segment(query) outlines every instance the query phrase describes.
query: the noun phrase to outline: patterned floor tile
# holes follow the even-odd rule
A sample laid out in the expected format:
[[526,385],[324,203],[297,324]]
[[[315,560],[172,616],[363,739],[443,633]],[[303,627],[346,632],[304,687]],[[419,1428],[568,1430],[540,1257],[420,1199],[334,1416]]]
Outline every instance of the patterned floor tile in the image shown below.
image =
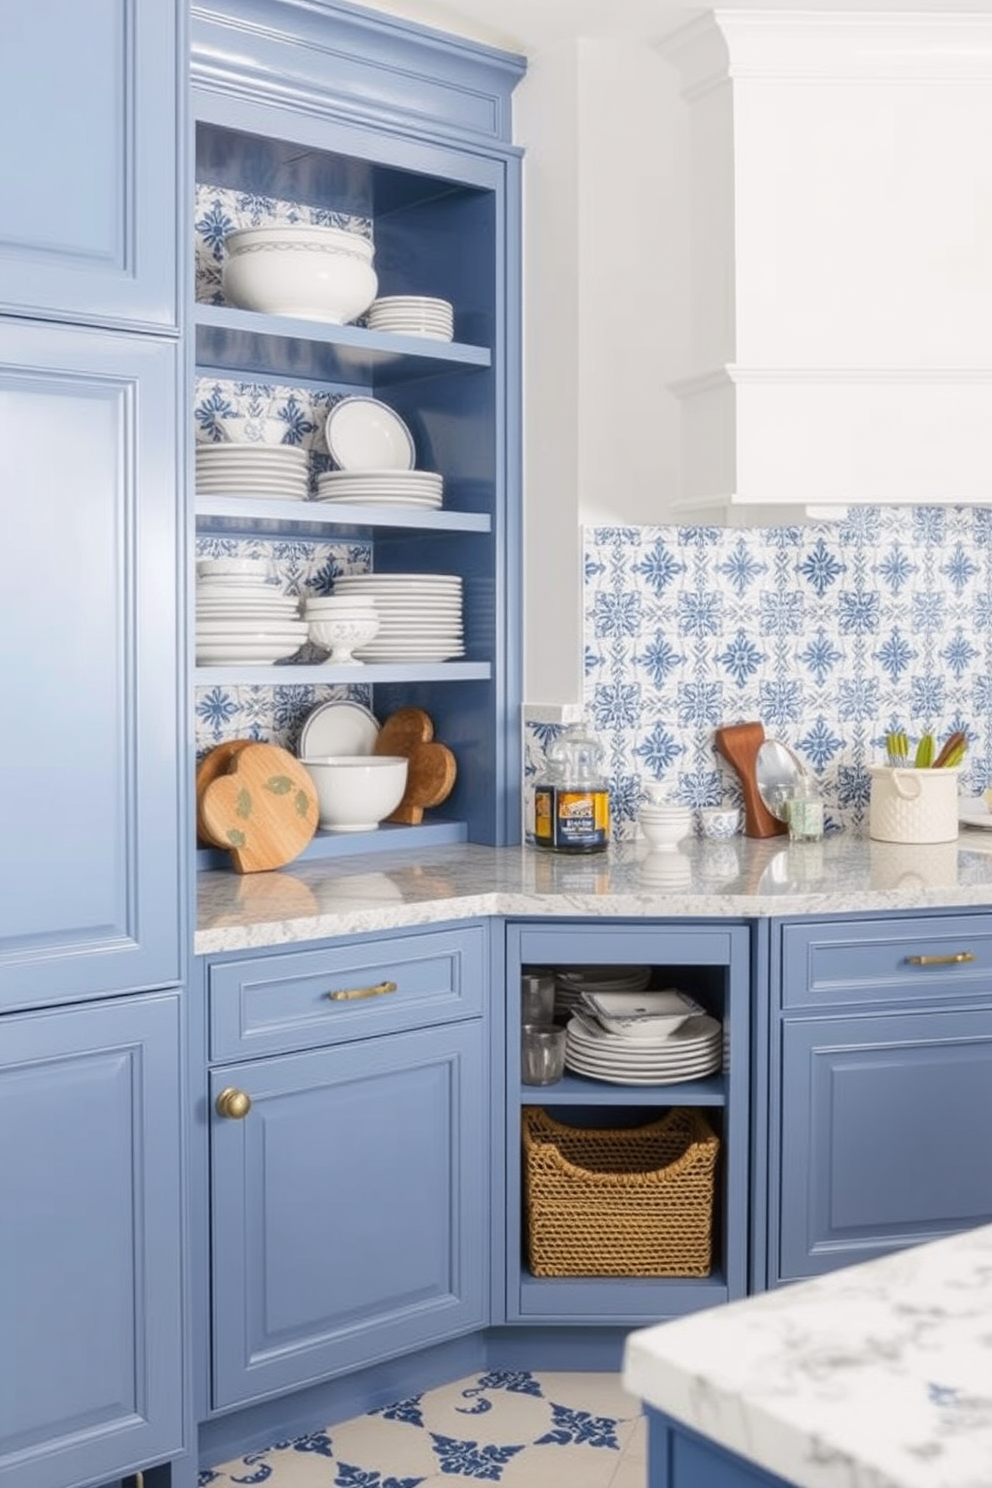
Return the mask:
[[593,1414],[621,1420],[636,1418],[641,1414],[641,1401],[623,1389],[620,1374],[610,1373],[542,1372],[538,1377],[543,1393],[560,1405],[584,1410]]
[[646,1460],[631,1459],[626,1452],[622,1457],[607,1488],[647,1488],[647,1469]]

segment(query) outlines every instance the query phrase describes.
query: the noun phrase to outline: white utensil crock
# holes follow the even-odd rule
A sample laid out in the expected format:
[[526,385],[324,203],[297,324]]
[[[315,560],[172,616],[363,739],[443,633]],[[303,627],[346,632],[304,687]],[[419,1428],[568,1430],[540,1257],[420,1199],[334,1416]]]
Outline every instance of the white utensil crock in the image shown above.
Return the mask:
[[869,834],[872,839],[890,842],[916,844],[948,842],[958,837],[958,771],[953,768],[923,769],[874,765],[870,767],[871,779]]

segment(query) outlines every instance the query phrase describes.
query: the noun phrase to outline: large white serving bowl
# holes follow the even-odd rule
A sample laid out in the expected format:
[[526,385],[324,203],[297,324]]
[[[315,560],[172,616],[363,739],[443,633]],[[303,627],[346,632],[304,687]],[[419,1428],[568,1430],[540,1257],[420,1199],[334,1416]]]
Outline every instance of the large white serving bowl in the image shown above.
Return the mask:
[[331,831],[352,832],[374,830],[401,802],[406,786],[408,762],[405,757],[367,755],[305,758],[301,761],[313,780],[318,799],[320,828]]
[[378,280],[372,265],[373,249],[370,241],[356,234],[329,227],[299,224],[279,224],[236,230],[225,237],[225,258],[222,271],[223,292],[228,302],[240,308],[344,324],[358,318],[374,300]]

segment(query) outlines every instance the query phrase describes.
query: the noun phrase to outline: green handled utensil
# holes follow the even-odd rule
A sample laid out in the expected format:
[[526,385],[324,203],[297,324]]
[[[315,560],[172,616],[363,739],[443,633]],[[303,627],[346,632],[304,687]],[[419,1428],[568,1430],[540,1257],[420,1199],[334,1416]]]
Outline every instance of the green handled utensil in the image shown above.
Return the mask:
[[886,746],[888,762],[891,767],[901,767],[908,764],[909,750],[908,736],[902,731],[890,731],[886,737]]
[[918,743],[915,755],[914,768],[931,768],[934,756],[934,740],[932,734],[927,733],[922,736]]

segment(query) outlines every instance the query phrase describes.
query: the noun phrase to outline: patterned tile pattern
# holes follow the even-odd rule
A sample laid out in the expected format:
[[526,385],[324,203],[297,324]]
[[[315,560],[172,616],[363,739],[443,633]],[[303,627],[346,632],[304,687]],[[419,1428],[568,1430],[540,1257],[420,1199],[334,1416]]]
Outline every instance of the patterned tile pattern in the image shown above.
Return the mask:
[[618,1375],[492,1371],[410,1397],[356,1419],[268,1448],[200,1473],[200,1486],[267,1483],[270,1488],[417,1488],[492,1483],[507,1488],[644,1488],[646,1481],[646,1430],[639,1403],[623,1390]]
[[[720,724],[760,719],[767,734],[786,741],[817,775],[826,801],[828,826],[860,825],[866,818],[869,789],[867,765],[880,759],[885,731],[901,726],[913,739],[929,729],[940,738],[961,727],[970,739],[961,788],[976,793],[992,781],[992,510],[983,508],[867,508],[837,523],[741,530],[711,527],[590,528],[584,533],[584,706],[605,751],[616,838],[633,837],[637,802],[644,781],[665,784],[672,797],[695,807],[739,800],[736,777],[713,749],[713,730]],[[555,724],[534,724],[525,728],[525,769],[531,785]]]

